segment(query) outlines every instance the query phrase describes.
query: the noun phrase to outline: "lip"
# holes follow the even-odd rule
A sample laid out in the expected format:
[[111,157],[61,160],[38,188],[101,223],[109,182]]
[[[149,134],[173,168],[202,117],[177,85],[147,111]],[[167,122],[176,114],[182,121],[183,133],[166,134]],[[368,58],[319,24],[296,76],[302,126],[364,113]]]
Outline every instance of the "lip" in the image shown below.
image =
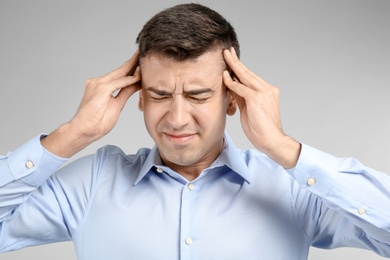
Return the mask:
[[195,134],[186,133],[182,134],[169,133],[165,132],[164,133],[168,140],[174,143],[183,144],[188,142],[194,138]]

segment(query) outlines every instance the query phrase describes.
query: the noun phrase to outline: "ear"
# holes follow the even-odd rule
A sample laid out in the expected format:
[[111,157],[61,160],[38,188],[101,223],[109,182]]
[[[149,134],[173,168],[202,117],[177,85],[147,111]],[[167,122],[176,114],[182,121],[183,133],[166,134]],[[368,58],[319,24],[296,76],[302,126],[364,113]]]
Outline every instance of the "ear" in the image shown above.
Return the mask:
[[227,111],[226,109],[226,114],[230,116],[234,115],[237,109],[237,103],[233,96],[231,94],[229,90],[228,89],[228,93],[227,93],[229,101],[228,102]]
[[139,91],[139,98],[138,105],[138,109],[143,112],[144,110],[143,95],[142,89],[140,90]]

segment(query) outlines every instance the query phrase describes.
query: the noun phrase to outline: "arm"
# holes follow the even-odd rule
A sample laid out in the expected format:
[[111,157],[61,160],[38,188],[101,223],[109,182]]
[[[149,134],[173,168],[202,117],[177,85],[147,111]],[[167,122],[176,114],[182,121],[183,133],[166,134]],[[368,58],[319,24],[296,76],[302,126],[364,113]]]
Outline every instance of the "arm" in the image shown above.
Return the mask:
[[[55,185],[51,182],[56,178],[50,178],[67,159],[85,147],[107,134],[115,125],[123,108],[130,96],[140,89],[140,72],[137,68],[138,62],[138,51],[132,58],[117,69],[103,77],[91,79],[87,81],[84,97],[76,114],[70,122],[66,123],[49,135],[36,138],[6,156],[0,157],[0,251],[9,249],[2,247],[12,241],[11,233],[16,231],[15,237],[28,236],[24,230],[20,230],[19,226],[30,224],[32,229],[33,224],[28,221],[30,215],[40,215],[39,222],[46,227],[54,223],[59,224],[63,212],[57,199],[49,199],[57,196],[56,190],[62,190],[62,187],[56,189],[59,185]],[[63,169],[62,174],[72,176],[71,186],[76,187],[84,182],[81,172],[85,172],[82,167],[73,167],[71,171]],[[59,216],[59,221],[53,221],[50,216]],[[75,199],[76,203],[81,200]],[[114,96],[117,91],[118,95]]]
[[35,190],[50,177],[52,173],[56,171],[67,159],[60,158],[47,152],[40,144],[40,136],[38,136],[6,156],[0,157],[0,222],[17,206],[22,203],[28,198],[30,193]]
[[[58,169],[66,161],[46,151],[40,144],[40,138],[36,137],[32,140],[10,154],[0,162],[0,168],[7,161],[11,174],[17,176],[15,181],[10,181],[0,188],[0,202],[1,206],[0,213],[0,252],[12,251],[23,247],[70,240],[77,229],[86,212],[87,207],[97,182],[98,174],[94,171],[97,167],[93,156],[86,156]],[[24,167],[24,157],[31,159],[35,166],[30,169]],[[2,167],[1,174],[8,173]]]
[[[240,62],[233,49],[224,51],[224,57],[227,64],[234,72],[236,78],[232,79],[227,71],[224,72],[223,80],[236,100],[240,110],[241,123],[245,133],[254,146],[286,169],[299,185],[297,189],[293,192],[299,219],[305,214],[312,219],[311,224],[301,223],[315,245],[325,245],[330,248],[344,245],[367,248],[384,255],[390,255],[390,211],[386,205],[390,204],[390,177],[384,174],[365,167],[357,161],[352,159],[339,159],[310,147],[300,144],[290,137],[284,134],[281,127],[279,111],[279,91],[249,70]],[[319,201],[309,203],[308,198],[317,198]],[[298,195],[307,192],[312,195],[306,196]],[[354,239],[346,238],[352,234]],[[336,238],[340,238],[336,243]]]
[[296,165],[300,151],[300,144],[292,138],[288,136],[283,132],[280,119],[279,104],[279,90],[275,87],[267,83],[244,66],[239,60],[233,48],[230,50],[224,50],[224,57],[227,64],[234,72],[236,76],[233,80],[226,70],[222,76],[226,86],[231,90],[230,92],[236,101],[240,110],[240,116],[241,122],[244,132],[255,148],[266,154],[277,163],[285,168],[291,168]]
[[[42,140],[42,145],[49,151],[58,156],[67,158],[72,156],[87,146],[105,135],[112,130],[116,123],[122,110],[130,96],[141,88],[140,82],[141,74],[138,66],[138,50],[129,61],[126,62],[120,67],[104,76],[87,80],[84,96],[76,114],[70,122],[66,123]],[[116,96],[112,95],[119,90]]]
[[390,208],[386,206],[390,203],[390,177],[367,167],[354,158],[338,158],[303,144],[300,157],[295,168],[287,171],[293,177],[298,185],[292,188],[293,205],[297,213],[297,220],[311,240],[314,246],[324,248],[332,248],[344,246],[368,249],[384,256],[390,257]]

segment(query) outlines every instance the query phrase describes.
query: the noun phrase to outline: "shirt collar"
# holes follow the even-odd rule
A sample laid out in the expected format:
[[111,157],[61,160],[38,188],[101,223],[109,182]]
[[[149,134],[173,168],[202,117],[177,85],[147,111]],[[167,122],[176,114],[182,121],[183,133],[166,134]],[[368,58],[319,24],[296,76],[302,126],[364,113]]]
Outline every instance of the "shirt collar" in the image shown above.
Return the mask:
[[140,170],[138,175],[134,183],[134,185],[137,185],[146,175],[153,167],[154,169],[156,165],[162,165],[162,161],[159,155],[158,150],[156,144],[151,150],[146,159],[143,165]]
[[220,164],[225,165],[231,169],[233,171],[239,175],[246,181],[250,183],[251,179],[250,172],[248,168],[248,166],[243,155],[243,154],[242,150],[238,149],[226,131],[225,130],[224,141],[225,139],[225,144],[224,148],[220,154],[217,158],[215,162],[216,163]]
[[[243,156],[241,150],[237,149],[227,132],[225,132],[224,137],[225,143],[224,148],[213,164],[209,167],[216,167],[225,165],[240,176],[249,183],[251,182],[250,172]],[[164,167],[156,145],[151,149],[151,150],[139,172],[139,173],[134,183],[136,185],[154,168],[160,167]]]

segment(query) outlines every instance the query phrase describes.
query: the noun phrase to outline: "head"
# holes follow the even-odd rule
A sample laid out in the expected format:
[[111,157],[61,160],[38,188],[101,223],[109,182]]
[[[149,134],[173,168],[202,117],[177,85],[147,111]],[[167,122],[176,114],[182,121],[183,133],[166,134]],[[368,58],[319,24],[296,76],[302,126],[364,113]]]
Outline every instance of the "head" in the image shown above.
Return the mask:
[[167,9],[157,14],[146,23],[138,36],[136,41],[139,46],[140,60],[148,55],[155,53],[181,61],[190,59],[194,59],[211,50],[224,49],[234,47],[239,57],[239,43],[234,29],[226,19],[216,12],[207,7],[197,4],[181,4]]
[[223,58],[223,50],[232,47],[239,51],[239,45],[233,28],[221,15],[210,9],[198,4],[182,4],[165,10],[159,13],[146,23],[136,40],[139,45],[140,63],[142,78],[142,89],[139,96],[139,109],[144,112],[144,118],[147,130],[157,145],[162,159],[166,164],[180,173],[180,168],[189,166],[200,171],[209,166],[215,159],[222,149],[226,115],[233,115],[236,110],[236,104],[223,82],[222,77],[223,70],[228,69]]

